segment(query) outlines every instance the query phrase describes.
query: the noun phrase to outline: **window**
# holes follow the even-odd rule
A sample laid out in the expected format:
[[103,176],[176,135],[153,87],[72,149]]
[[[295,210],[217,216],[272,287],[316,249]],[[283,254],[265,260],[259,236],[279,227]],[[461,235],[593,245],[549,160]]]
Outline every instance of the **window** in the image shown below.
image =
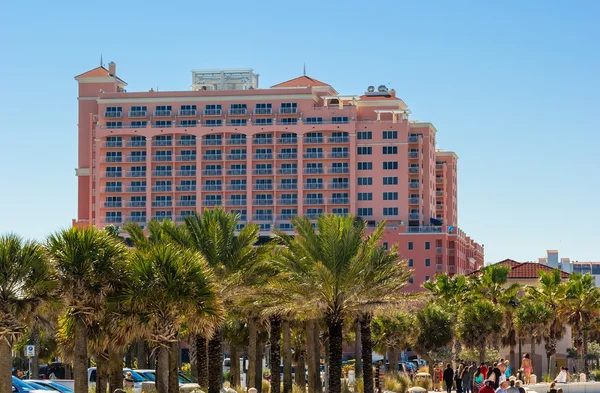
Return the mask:
[[349,122],[349,118],[347,117],[332,117],[332,123],[335,124],[345,124]]
[[394,161],[390,161],[392,162],[383,162],[383,169],[386,170],[397,170],[398,168],[398,162]]
[[161,127],[166,128],[170,128],[172,125],[172,121],[170,120],[158,120],[154,122],[154,127],[159,128]]
[[256,105],[254,113],[257,114],[271,114],[272,112],[272,104],[270,103],[258,103]]
[[253,120],[254,124],[259,125],[272,125],[272,118],[258,118]]
[[193,119],[194,120],[181,120],[180,122],[180,126],[183,127],[195,127],[197,124],[197,120]]
[[398,192],[384,192],[383,195],[383,200],[398,200]]
[[428,267],[431,265],[430,258],[426,258],[425,261],[425,266]]
[[361,146],[357,148],[357,154],[360,155],[371,155],[372,153],[372,147],[369,146],[365,147]]
[[122,128],[122,122],[118,121],[120,122],[112,121],[108,121],[110,122],[106,122],[106,128]]
[[337,215],[348,215],[349,213],[349,209],[347,208],[333,208],[332,210],[332,214]]
[[358,170],[372,170],[372,162],[358,162]]
[[413,242],[408,242],[408,250],[413,250]]
[[208,104],[205,106],[204,115],[221,115],[222,111],[222,109],[221,104]]
[[373,208],[358,208],[358,216],[364,217],[368,217],[373,215]]
[[425,282],[430,281],[430,276],[425,276],[425,281],[427,281]]
[[[408,267],[412,267],[414,266],[414,262],[412,258],[410,259],[408,259]],[[409,246],[411,243],[412,242],[409,242]],[[409,249],[411,249],[410,247]]]
[[425,242],[425,250],[430,250],[430,242]]
[[383,139],[398,139],[398,132],[396,131],[383,131]]
[[221,126],[222,124],[222,120],[220,119],[206,119],[204,125],[207,126]]
[[281,118],[280,121],[280,123],[284,125],[289,124],[297,124],[298,119],[296,118]]
[[408,280],[409,284],[413,284],[414,282],[413,276],[412,278],[411,276]]
[[392,176],[388,176],[390,177],[383,177],[383,185],[397,185],[398,183],[398,177]]
[[146,128],[147,122],[145,121],[132,121],[131,124],[131,128]]
[[360,192],[362,193],[358,193],[358,200],[363,201],[368,200],[368,201],[372,200],[372,193],[368,192]]
[[398,154],[398,146],[383,146],[383,154],[385,155],[394,154]]
[[321,124],[323,121],[322,117],[307,117],[305,121],[308,124]]
[[297,113],[297,103],[281,103],[280,109],[280,113],[287,114]]
[[121,117],[122,111],[122,107],[107,107],[105,113],[105,117]]
[[357,134],[357,139],[360,140],[371,140],[372,138],[372,132],[370,131],[359,131]]
[[388,242],[383,242],[383,248],[386,250],[390,249],[389,248]]
[[358,185],[371,185],[373,184],[372,179],[372,177],[359,177],[358,180]]
[[398,214],[398,207],[384,207],[383,210],[383,215],[386,216],[397,216]]

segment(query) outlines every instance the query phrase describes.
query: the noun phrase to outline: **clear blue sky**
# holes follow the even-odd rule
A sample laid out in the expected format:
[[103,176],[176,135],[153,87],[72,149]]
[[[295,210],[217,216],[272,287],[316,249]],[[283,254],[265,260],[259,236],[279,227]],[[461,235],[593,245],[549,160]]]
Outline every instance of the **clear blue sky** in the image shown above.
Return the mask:
[[432,122],[438,129],[438,147],[459,154],[459,225],[486,247],[486,262],[509,258],[529,261],[545,254],[546,249],[559,249],[561,255],[580,260],[600,260],[598,229],[600,218],[599,132],[600,1],[294,1],[162,2],[148,1],[100,2],[62,1],[53,4],[36,0],[29,2],[4,2],[0,27],[1,74],[0,181],[0,233],[11,231],[40,240],[53,230],[68,226],[76,213],[77,84],[72,77],[98,65],[101,53],[105,62],[116,61],[118,75],[129,83],[128,90],[187,90],[191,83],[190,69],[251,67],[261,74],[261,87],[299,76],[305,62],[308,75],[327,82],[344,94],[360,94],[370,85],[385,84],[394,88],[413,111],[412,119]]

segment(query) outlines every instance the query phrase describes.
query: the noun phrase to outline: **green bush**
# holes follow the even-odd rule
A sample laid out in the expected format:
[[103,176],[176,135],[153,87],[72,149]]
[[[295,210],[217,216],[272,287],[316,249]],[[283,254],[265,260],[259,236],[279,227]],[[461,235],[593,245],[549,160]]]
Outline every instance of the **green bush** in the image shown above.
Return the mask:
[[590,370],[590,377],[593,377],[595,381],[600,381],[600,369]]
[[262,393],[270,393],[270,382],[264,379],[262,381]]
[[404,393],[408,391],[408,390],[411,386],[411,381],[409,377],[409,376],[404,373],[397,373],[395,377],[397,386],[395,391],[399,392],[400,393]]
[[228,381],[229,383],[230,379],[230,371],[228,370],[223,372],[223,377],[224,381]]
[[356,378],[354,384],[354,392],[357,393],[364,393],[364,382],[363,378]]
[[419,386],[428,390],[428,391],[432,389],[432,381],[430,380],[420,380],[415,383],[415,386]]

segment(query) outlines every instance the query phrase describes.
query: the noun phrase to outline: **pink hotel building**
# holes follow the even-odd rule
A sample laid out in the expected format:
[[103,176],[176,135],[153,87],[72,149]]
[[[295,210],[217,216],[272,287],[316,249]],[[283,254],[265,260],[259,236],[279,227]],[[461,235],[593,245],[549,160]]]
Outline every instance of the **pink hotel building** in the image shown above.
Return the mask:
[[361,96],[340,96],[332,86],[304,75],[268,88],[258,88],[258,76],[250,70],[194,71],[192,91],[160,92],[125,92],[126,83],[116,75],[116,65],[110,62],[109,68],[98,67],[75,77],[79,85],[78,138],[78,215],[74,225],[120,225],[129,220],[143,225],[151,219],[181,221],[187,214],[216,206],[241,214],[242,223],[253,222],[258,224],[266,237],[273,228],[291,231],[290,218],[296,214],[314,218],[323,213],[358,215],[372,225],[386,219],[385,243],[396,244],[414,270],[412,289],[417,291],[422,282],[443,271],[450,274],[474,272],[483,265],[484,249],[458,228],[457,201],[457,157],[455,153],[436,149],[436,129],[431,123],[408,121],[410,111],[393,89],[371,87]]

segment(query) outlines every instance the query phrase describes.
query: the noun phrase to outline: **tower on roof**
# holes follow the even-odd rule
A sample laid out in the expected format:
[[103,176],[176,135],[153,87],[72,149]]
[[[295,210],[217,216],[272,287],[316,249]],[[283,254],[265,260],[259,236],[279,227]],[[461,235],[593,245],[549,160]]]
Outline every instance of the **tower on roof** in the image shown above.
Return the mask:
[[240,90],[257,89],[259,84],[259,74],[254,73],[252,69],[232,69],[224,70],[192,70],[192,90],[196,91],[203,90]]

